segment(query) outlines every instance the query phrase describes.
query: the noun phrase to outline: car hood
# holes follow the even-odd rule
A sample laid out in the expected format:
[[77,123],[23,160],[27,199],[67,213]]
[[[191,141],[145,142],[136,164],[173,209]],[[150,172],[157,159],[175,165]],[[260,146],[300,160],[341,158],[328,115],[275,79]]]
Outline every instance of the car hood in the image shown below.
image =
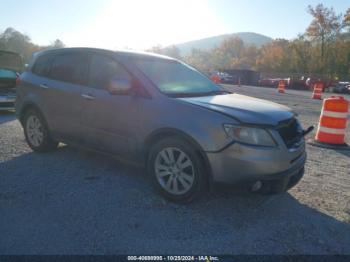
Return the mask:
[[228,115],[245,124],[262,125],[269,125],[276,126],[281,121],[292,118],[295,115],[290,108],[279,104],[264,100],[237,94],[228,94],[226,95],[220,95],[200,97],[178,98],[183,101]]

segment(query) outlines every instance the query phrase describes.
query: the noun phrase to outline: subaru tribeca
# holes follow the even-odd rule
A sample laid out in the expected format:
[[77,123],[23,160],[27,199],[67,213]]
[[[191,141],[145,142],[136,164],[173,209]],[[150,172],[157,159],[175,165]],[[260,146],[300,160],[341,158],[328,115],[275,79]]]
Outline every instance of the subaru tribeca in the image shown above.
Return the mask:
[[34,55],[29,65],[18,81],[16,107],[17,116],[23,127],[27,143],[34,151],[43,152],[55,149],[60,142],[124,157],[139,161],[144,161],[147,171],[158,190],[165,196],[174,201],[187,202],[192,200],[214,183],[241,183],[248,186],[253,191],[261,191],[269,193],[283,192],[295,185],[303,176],[306,157],[304,137],[306,132],[301,127],[294,113],[287,107],[275,103],[233,93],[214,83],[193,68],[177,60],[167,57],[153,54],[84,48],[66,48],[38,52]]

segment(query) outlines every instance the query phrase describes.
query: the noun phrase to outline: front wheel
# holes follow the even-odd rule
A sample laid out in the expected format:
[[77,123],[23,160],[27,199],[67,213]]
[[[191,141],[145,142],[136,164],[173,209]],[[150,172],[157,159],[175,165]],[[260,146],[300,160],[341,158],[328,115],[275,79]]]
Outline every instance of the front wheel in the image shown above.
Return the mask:
[[32,150],[40,152],[44,152],[53,150],[57,148],[58,142],[54,141],[51,137],[46,123],[44,119],[40,113],[36,110],[31,109],[26,112],[24,116],[23,127],[25,136],[27,143]]
[[155,185],[162,195],[175,202],[189,202],[193,200],[202,193],[205,186],[205,171],[201,159],[193,146],[179,139],[169,138],[160,141],[152,147],[148,159],[148,173],[150,174]]

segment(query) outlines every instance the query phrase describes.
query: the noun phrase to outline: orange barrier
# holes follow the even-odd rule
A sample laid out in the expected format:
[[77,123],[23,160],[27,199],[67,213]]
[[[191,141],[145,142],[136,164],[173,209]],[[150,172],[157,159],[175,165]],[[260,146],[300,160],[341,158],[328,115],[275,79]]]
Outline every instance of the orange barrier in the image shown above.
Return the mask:
[[312,99],[322,99],[323,83],[321,82],[315,82],[313,86],[313,90]]
[[329,144],[334,144],[336,145],[345,144],[345,134],[347,126],[347,122],[349,106],[349,102],[342,97],[338,96],[331,96],[333,97],[324,100],[318,127],[315,139],[317,142],[321,142]]
[[215,75],[211,76],[211,79],[214,83],[219,84],[220,82],[220,77],[218,75]]
[[279,93],[285,93],[285,81],[284,80],[280,80],[278,85],[278,89],[277,89]]

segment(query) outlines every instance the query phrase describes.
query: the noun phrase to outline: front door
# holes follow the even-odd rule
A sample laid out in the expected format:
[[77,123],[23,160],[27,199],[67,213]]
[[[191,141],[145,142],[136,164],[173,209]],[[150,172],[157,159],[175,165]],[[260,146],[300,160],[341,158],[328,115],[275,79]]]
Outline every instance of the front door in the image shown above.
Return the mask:
[[110,81],[115,78],[132,80],[132,76],[128,73],[126,69],[111,56],[100,54],[93,54],[91,60],[89,70],[89,82],[83,94],[84,100],[81,121],[84,134],[84,139],[93,147],[99,150],[115,154],[129,155],[136,138],[135,134],[138,127],[138,97],[129,94],[123,95],[113,95],[107,91],[107,86]]

